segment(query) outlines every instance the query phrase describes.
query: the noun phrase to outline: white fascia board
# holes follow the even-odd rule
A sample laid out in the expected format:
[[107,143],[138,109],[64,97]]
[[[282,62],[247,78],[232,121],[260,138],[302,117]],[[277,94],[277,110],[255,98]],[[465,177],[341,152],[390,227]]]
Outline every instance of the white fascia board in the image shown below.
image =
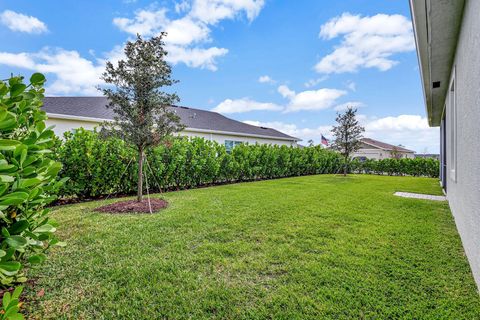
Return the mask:
[[77,116],[73,115],[58,114],[52,113],[47,113],[48,118],[53,119],[75,120],[90,122],[98,123],[107,122],[111,122],[114,120],[110,119],[102,119],[90,117]]

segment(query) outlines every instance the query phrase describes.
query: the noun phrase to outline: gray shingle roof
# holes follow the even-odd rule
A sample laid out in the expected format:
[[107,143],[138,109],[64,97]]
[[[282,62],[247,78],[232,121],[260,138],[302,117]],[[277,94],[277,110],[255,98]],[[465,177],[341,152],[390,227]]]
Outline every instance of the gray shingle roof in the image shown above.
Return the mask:
[[[194,129],[211,130],[228,132],[258,136],[265,136],[279,138],[285,140],[301,140],[297,138],[292,137],[274,129],[254,126],[228,118],[216,112],[178,106],[169,107],[181,118],[181,121],[186,127]],[[78,116],[99,119],[100,121],[113,119],[115,113],[110,109],[106,108],[107,100],[105,97],[45,97],[42,109],[50,114],[59,114],[69,116]]]
[[410,150],[399,146],[395,146],[384,142],[382,142],[374,139],[368,138],[361,138],[360,141],[370,145],[372,145],[384,150],[391,151],[395,149],[396,149],[401,152],[413,153],[416,151]]

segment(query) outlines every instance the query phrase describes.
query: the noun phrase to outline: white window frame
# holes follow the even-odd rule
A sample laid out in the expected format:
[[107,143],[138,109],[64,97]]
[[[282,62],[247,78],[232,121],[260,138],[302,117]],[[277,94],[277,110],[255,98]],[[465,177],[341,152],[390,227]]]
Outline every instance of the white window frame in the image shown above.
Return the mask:
[[456,75],[456,69],[454,66],[452,74],[452,79],[451,79],[448,91],[449,103],[449,111],[450,121],[448,121],[447,126],[450,125],[449,136],[450,148],[450,154],[449,158],[450,164],[450,179],[456,183],[457,177],[457,118],[457,114]]

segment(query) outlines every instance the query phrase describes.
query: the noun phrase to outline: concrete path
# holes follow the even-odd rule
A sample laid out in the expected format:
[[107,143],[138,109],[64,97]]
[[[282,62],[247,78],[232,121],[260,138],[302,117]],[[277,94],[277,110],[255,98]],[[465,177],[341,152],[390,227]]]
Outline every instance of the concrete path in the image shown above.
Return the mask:
[[411,193],[405,192],[395,192],[394,195],[397,196],[408,198],[412,198],[429,200],[438,201],[445,201],[447,200],[445,196],[440,196],[424,194]]

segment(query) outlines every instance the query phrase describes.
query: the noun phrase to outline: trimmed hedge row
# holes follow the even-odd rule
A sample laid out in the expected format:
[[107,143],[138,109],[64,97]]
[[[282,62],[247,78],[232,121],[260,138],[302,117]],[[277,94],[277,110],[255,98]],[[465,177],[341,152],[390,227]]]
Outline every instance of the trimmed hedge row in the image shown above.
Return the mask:
[[353,160],[350,164],[350,171],[355,173],[378,174],[399,175],[422,176],[437,178],[439,174],[440,165],[438,160],[429,158],[415,158],[411,159],[407,158],[396,159],[392,158],[387,158],[389,159],[375,160],[370,159],[365,161]]
[[[337,153],[317,147],[306,148],[302,149],[284,146],[254,145],[240,145],[235,147],[231,153],[227,153],[225,146],[200,138],[174,138],[169,143],[150,150],[146,156],[145,173],[150,192],[162,191],[168,189],[183,189],[214,184],[305,175],[339,172],[342,166],[342,159]],[[62,196],[77,196],[81,198],[90,198],[114,193],[129,194],[136,192],[137,162],[134,160],[137,154],[122,141],[115,139],[103,140],[95,132],[79,129],[74,134],[67,133],[63,142],[56,150],[58,160],[63,163],[62,175],[70,178],[62,190]]]
[[[215,184],[317,174],[338,173],[343,169],[343,159],[338,153],[318,147],[295,148],[286,146],[252,145],[244,144],[237,146],[229,154],[223,145],[200,138],[175,138],[168,143],[151,150],[147,153],[145,166],[146,182],[151,193],[171,189],[183,189]],[[74,134],[66,133],[64,142],[56,148],[58,160],[63,163],[62,175],[70,178],[63,188],[62,196],[76,196],[80,198],[90,198],[113,194],[133,194],[136,190],[137,164],[135,160],[136,153],[122,141],[115,139],[103,140],[95,132],[79,129]],[[438,173],[438,161],[430,159],[388,159],[379,161],[370,160],[363,163],[352,161],[349,172],[363,173],[419,175],[437,177]]]

